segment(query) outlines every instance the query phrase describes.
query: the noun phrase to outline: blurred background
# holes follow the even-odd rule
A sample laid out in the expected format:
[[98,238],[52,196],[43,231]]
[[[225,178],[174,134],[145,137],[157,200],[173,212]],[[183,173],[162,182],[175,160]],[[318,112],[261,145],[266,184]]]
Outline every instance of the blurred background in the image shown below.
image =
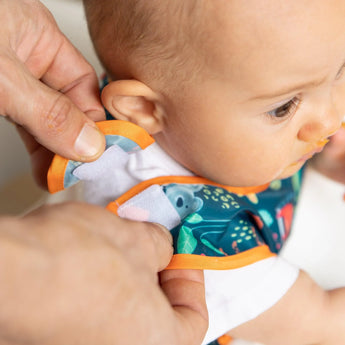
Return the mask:
[[[339,286],[345,286],[345,255],[343,249],[345,241],[345,203],[343,199],[345,187],[329,180],[307,168],[306,177],[304,183],[292,233],[288,242],[282,254],[291,262],[306,270],[319,284],[327,288],[333,288]],[[0,214],[20,214],[40,204],[64,199],[63,193],[53,199],[45,192],[36,187],[31,176],[29,160],[24,147],[19,138],[13,125],[0,116]],[[102,69],[93,50],[88,34],[81,1],[77,0],[41,0],[52,12],[61,29],[94,67],[100,76]]]

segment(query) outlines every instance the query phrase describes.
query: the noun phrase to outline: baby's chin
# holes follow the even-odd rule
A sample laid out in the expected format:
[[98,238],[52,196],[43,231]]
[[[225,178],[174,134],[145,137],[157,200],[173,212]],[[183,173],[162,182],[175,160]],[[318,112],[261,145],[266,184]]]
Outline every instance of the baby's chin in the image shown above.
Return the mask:
[[239,179],[234,176],[230,177],[232,178],[227,177],[223,179],[220,179],[218,175],[216,179],[214,179],[213,180],[212,177],[203,176],[207,179],[215,183],[225,186],[239,188],[253,188],[263,186],[265,186],[271,182],[271,181],[276,179],[277,178],[272,178],[271,180],[268,178],[264,180],[265,179],[259,178],[253,178],[253,176],[248,176],[247,180],[246,177],[242,175]]
[[288,178],[295,174],[295,173],[299,171],[306,162],[307,161],[298,161],[291,164],[282,170],[279,174],[276,179],[283,179]]
[[[253,176],[252,174],[249,176],[245,176],[242,174],[239,176],[235,176],[230,174],[226,175],[223,179],[220,178],[219,171],[216,178],[211,178],[214,176],[208,176],[204,174],[205,178],[213,182],[217,183],[221,185],[232,187],[248,188],[255,187],[264,186],[270,183],[275,180],[285,179],[290,177],[300,170],[306,161],[302,160],[295,162],[280,170],[276,171],[276,173],[267,174],[267,170],[264,174]],[[203,176],[194,171],[193,173],[199,176]]]

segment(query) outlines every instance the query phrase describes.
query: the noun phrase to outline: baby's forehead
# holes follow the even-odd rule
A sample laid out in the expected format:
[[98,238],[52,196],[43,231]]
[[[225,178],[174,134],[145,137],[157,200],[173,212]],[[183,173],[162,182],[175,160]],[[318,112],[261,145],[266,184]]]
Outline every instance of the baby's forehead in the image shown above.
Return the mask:
[[309,1],[291,0],[271,0],[223,1],[212,1],[212,20],[206,21],[205,31],[209,35],[209,39],[205,41],[206,52],[213,71],[217,70],[223,75],[225,68],[232,73],[246,73],[259,76],[264,74],[273,78],[282,77],[287,77],[309,76],[316,72],[326,73],[330,66],[339,64],[339,60],[344,59],[345,34],[344,27],[345,4],[344,0],[336,0],[328,2],[320,0],[315,0],[311,8]]

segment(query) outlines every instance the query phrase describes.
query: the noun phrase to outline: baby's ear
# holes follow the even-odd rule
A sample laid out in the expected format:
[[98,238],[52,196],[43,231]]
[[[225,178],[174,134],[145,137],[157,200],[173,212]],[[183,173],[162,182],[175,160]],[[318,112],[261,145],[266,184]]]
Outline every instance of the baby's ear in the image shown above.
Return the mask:
[[163,127],[163,120],[165,113],[161,104],[159,95],[143,83],[136,80],[120,80],[111,82],[103,89],[102,96],[102,101],[107,110],[117,119],[131,122],[145,129],[149,134],[154,135],[161,131]]

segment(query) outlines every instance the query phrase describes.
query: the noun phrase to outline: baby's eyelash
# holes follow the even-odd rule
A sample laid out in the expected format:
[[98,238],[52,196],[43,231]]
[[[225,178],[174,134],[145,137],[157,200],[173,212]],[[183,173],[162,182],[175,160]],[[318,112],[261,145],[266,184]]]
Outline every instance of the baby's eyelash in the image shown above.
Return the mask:
[[301,101],[299,98],[295,97],[294,98],[282,105],[266,113],[269,117],[278,120],[282,120],[294,115]]

